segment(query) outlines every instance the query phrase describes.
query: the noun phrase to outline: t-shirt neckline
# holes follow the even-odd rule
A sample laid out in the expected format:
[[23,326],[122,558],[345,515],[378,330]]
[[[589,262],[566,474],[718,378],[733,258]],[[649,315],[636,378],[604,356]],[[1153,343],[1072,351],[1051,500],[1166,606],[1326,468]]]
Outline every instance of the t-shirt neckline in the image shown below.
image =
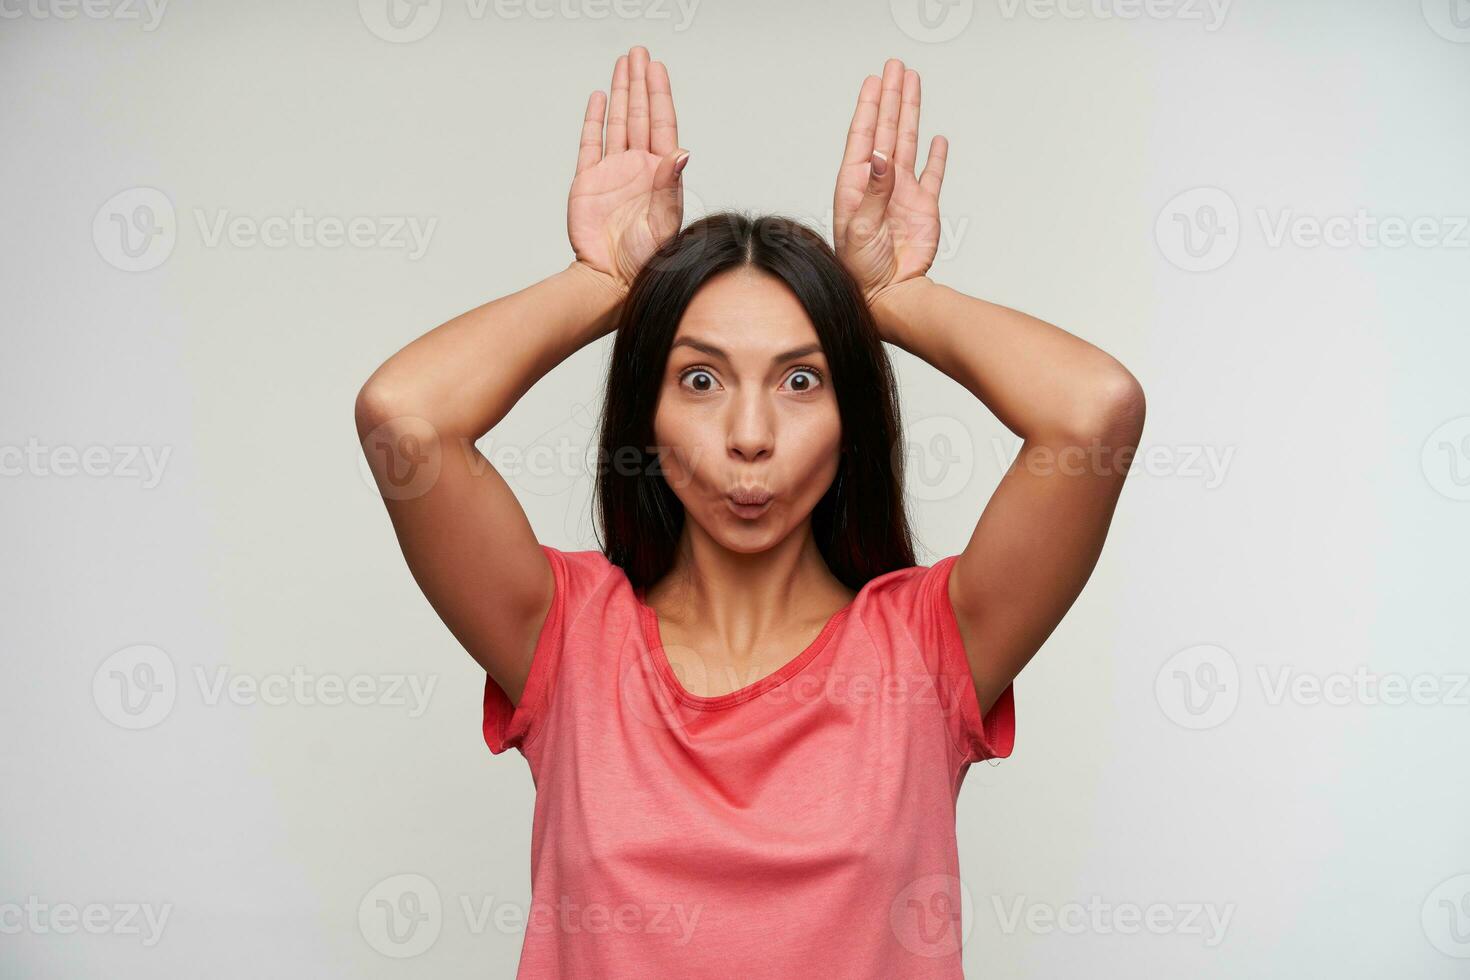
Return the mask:
[[817,636],[798,654],[775,671],[740,688],[716,696],[704,696],[688,691],[678,679],[664,649],[656,612],[643,599],[643,591],[634,589],[634,597],[648,654],[667,691],[682,704],[702,710],[716,710],[735,706],[759,696],[783,684],[808,666],[827,645],[836,629],[856,604],[856,597],[830,616]]

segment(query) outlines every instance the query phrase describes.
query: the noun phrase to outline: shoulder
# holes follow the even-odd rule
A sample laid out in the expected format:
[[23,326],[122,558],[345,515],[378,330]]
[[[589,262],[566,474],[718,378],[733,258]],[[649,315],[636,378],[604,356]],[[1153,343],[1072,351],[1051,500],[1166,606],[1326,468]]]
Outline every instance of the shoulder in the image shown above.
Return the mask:
[[561,607],[552,611],[568,622],[573,621],[580,612],[600,599],[604,604],[614,595],[620,582],[626,582],[626,575],[621,567],[611,562],[603,552],[596,549],[566,550],[542,543],[541,547],[551,566],[555,582],[554,605]]
[[931,606],[942,596],[947,598],[948,571],[959,555],[952,555],[937,559],[927,565],[914,565],[892,570],[874,577],[862,586],[855,603],[860,610],[871,615],[904,616],[922,612],[925,606]]
[[915,565],[893,570],[875,577],[864,585],[854,603],[854,614],[874,641],[892,650],[916,651],[932,671],[945,670],[965,661],[960,645],[958,625],[948,593],[948,573],[959,555],[941,557],[926,565]]

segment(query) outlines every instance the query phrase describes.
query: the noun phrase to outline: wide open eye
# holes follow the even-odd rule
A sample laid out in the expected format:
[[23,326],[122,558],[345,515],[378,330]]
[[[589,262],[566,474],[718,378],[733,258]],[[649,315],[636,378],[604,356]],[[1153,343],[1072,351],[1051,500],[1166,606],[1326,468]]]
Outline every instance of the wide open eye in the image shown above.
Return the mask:
[[791,385],[792,390],[802,393],[815,390],[821,386],[824,380],[820,372],[814,368],[804,366],[795,369],[788,377],[788,381]]
[[[718,382],[708,370],[700,367],[695,367],[686,370],[679,376],[679,384],[696,393],[705,393],[713,390],[718,386]],[[691,379],[697,379],[691,384],[685,384]]]

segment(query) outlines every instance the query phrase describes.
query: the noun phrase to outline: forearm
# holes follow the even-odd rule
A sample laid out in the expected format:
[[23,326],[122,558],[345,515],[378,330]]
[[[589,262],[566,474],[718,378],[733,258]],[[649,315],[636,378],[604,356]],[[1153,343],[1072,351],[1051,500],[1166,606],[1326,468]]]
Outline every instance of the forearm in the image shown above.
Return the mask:
[[476,439],[492,428],[536,382],[575,351],[612,330],[622,293],[611,279],[574,261],[566,268],[526,288],[463,313],[419,337],[386,361],[365,383],[356,403],[359,426],[381,424],[387,417],[413,415],[428,420],[441,435],[454,435]]
[[888,288],[875,298],[872,308],[884,339],[918,356],[969,389],[1015,434],[1038,443],[1073,443],[1137,430],[1142,420],[1142,391],[1134,377],[1114,358],[1072,334],[1032,316],[970,296],[921,276]]

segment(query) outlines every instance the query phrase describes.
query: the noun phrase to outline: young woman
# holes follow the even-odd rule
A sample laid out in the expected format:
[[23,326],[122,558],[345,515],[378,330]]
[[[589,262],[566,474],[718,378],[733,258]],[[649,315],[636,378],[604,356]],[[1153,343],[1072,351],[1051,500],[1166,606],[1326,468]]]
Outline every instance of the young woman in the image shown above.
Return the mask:
[[[962,976],[955,799],[971,763],[1010,754],[1014,732],[1012,682],[1075,600],[1099,555],[1145,414],[1139,383],[1109,355],[1056,327],[932,282],[947,143],[936,135],[916,178],[920,77],[895,59],[863,82],[836,185],[833,251],[818,234],[788,219],[717,214],[682,230],[681,150],[667,70],[638,46],[616,61],[610,94],[589,98],[567,213],[574,262],[549,278],[450,320],[393,355],[361,388],[356,420],[407,564],[443,621],[486,672],[483,732],[492,753],[518,748],[538,786],[531,853],[533,896],[518,976],[598,978],[954,978]],[[604,548],[567,552],[539,542],[509,485],[474,447],[532,385],[574,351],[614,330],[595,485]],[[904,513],[899,414],[884,341],[914,353],[961,384],[1025,441],[961,551],[916,567]]]

